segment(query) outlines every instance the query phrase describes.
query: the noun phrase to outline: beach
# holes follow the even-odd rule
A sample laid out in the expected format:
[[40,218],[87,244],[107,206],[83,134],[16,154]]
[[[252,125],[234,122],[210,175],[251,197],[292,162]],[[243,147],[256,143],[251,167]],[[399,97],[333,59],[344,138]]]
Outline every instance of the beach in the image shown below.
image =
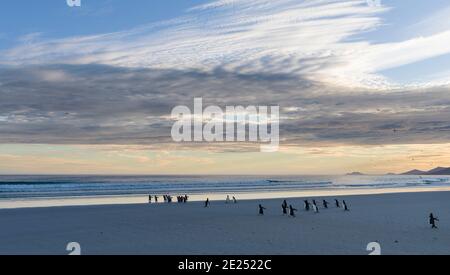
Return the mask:
[[[81,254],[105,254],[192,255],[281,254],[346,255],[350,254],[365,255],[371,253],[365,249],[370,242],[379,242],[382,254],[450,254],[450,192],[424,192],[354,195],[322,197],[290,198],[286,201],[299,210],[295,218],[283,216],[281,209],[282,199],[262,199],[240,200],[235,204],[226,204],[225,200],[213,201],[207,209],[200,200],[183,204],[150,204],[146,203],[24,208],[0,210],[0,254],[69,254],[65,247],[72,241],[81,245]],[[308,212],[303,209],[303,199],[316,199],[321,213]],[[438,229],[431,229],[427,219],[431,211],[439,218]],[[335,207],[334,198],[347,201],[350,211]],[[267,208],[264,216],[257,215],[259,203]],[[323,198],[330,202],[329,209],[322,209]]]

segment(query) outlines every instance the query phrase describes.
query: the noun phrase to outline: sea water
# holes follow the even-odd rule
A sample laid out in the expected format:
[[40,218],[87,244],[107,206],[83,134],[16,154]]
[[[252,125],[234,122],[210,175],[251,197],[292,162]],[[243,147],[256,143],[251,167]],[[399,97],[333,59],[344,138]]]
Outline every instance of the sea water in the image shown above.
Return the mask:
[[394,175],[372,176],[102,176],[98,175],[92,176],[50,176],[40,175],[36,176],[2,175],[0,179],[0,199],[27,198],[45,198],[87,196],[147,195],[161,195],[166,194],[177,195],[224,194],[295,192],[309,190],[324,190],[398,188],[425,187],[441,187],[450,186],[450,176],[412,176]]

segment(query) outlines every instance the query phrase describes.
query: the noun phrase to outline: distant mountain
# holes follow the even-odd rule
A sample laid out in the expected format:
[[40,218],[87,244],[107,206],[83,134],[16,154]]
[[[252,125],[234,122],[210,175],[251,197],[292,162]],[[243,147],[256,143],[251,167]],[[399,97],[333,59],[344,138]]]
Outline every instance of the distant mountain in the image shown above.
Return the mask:
[[433,169],[427,172],[427,175],[450,175],[450,167],[447,168],[443,167],[440,167]]
[[450,175],[450,167],[438,167],[431,170],[427,171],[425,171],[417,170],[417,169],[406,172],[401,174],[402,175]]
[[348,173],[345,175],[352,176],[365,175],[363,173],[357,172],[351,172],[353,173]]
[[449,175],[450,169],[450,168],[440,167],[438,167],[428,171],[427,174],[432,175]]
[[402,175],[423,175],[427,173],[427,172],[415,169],[401,174]]

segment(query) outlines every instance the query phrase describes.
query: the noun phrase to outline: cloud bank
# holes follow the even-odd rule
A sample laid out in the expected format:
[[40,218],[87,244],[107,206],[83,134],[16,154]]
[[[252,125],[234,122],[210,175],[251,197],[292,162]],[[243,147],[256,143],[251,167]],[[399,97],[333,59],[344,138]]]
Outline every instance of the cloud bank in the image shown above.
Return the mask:
[[[161,145],[171,143],[170,128],[173,122],[167,118],[175,105],[190,105],[195,97],[203,97],[205,104],[224,105],[280,105],[282,118],[280,128],[281,144],[287,146],[350,144],[355,145],[422,143],[438,143],[448,141],[450,134],[449,112],[450,92],[448,85],[399,86],[380,75],[379,71],[450,53],[450,32],[446,30],[410,40],[378,44],[362,39],[363,34],[381,27],[384,23],[380,15],[389,11],[389,7],[368,5],[366,1],[318,0],[314,1],[282,0],[273,1],[255,0],[220,0],[192,8],[182,17],[114,33],[46,40],[42,34],[30,36],[18,46],[0,53],[0,143],[103,144],[122,144]],[[247,150],[246,144],[235,150]]]
[[239,74],[217,69],[213,72],[121,68],[98,65],[53,65],[21,69],[1,69],[0,74],[0,91],[2,99],[0,106],[1,143],[98,144],[140,144],[153,145],[171,143],[170,132],[173,121],[169,119],[172,108],[178,105],[193,106],[193,97],[202,97],[205,105],[277,105],[281,106],[281,123],[280,128],[281,144],[294,146],[352,144],[367,145],[378,144],[433,143],[444,142],[450,138],[450,92],[444,87],[392,91],[352,90],[287,75]]

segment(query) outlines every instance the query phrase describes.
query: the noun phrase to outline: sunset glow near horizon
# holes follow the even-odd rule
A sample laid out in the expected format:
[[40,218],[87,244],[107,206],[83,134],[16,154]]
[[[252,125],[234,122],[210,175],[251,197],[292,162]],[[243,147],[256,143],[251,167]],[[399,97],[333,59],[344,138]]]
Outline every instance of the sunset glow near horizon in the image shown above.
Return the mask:
[[[20,1],[3,2],[0,11],[0,174],[173,174],[332,175],[357,171],[369,174],[398,173],[413,169],[428,170],[438,166],[450,166],[450,27],[450,4],[446,1],[382,1],[376,6],[365,0],[282,0],[270,2],[259,0],[184,0],[156,1],[83,0],[81,7],[68,7],[64,1]],[[204,105],[233,106],[263,105],[280,107],[280,146],[278,152],[262,153],[256,143],[176,143],[172,141],[170,112],[177,105],[192,106],[194,98],[203,98]]]

